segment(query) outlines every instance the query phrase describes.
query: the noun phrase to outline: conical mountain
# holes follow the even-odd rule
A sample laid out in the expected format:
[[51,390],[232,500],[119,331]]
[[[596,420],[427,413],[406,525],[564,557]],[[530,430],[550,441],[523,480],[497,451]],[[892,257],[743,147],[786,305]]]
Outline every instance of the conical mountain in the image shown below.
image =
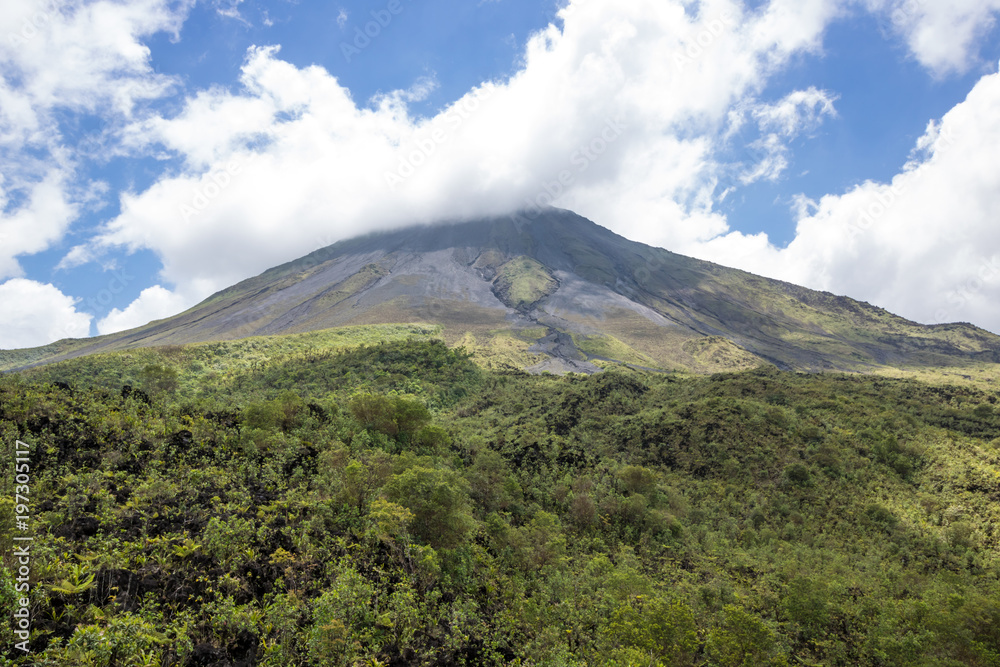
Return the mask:
[[82,341],[66,341],[34,350],[5,353],[4,368],[117,349],[295,333],[351,325],[383,323],[425,323],[438,326],[448,343],[460,343],[486,359],[499,359],[538,371],[592,371],[610,361],[660,369],[711,372],[770,363],[785,369],[866,371],[887,368],[959,367],[1000,362],[1000,337],[967,324],[923,326],[868,304],[719,266],[628,240],[569,211],[547,209],[529,219],[526,215],[408,228],[343,241],[228,288],[182,314],[126,332]]

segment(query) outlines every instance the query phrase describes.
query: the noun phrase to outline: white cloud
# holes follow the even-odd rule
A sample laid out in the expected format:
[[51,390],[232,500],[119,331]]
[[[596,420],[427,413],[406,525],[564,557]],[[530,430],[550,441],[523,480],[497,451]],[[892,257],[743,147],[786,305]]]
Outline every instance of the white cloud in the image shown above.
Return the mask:
[[806,90],[796,90],[775,104],[760,103],[754,106],[750,112],[762,130],[772,130],[787,138],[793,138],[805,130],[811,129],[819,125],[823,116],[836,117],[836,111],[834,106],[837,96],[827,91],[820,91],[813,86]]
[[845,13],[845,3],[840,0],[771,0],[760,13],[761,17],[749,33],[749,38],[755,52],[764,54],[768,65],[772,68],[782,67],[790,56],[803,52],[817,53],[821,51],[823,34],[830,22]]
[[344,29],[348,20],[348,14],[346,10],[341,7],[337,16],[336,21],[339,28]]
[[440,85],[435,76],[424,76],[417,79],[411,87],[407,90],[398,92],[398,98],[405,102],[421,102],[427,99]]
[[745,186],[764,180],[776,182],[789,166],[789,157],[790,151],[779,135],[772,133],[764,136],[746,145],[746,153],[750,160],[744,164],[744,168],[739,177],[740,182]]
[[56,267],[57,270],[69,270],[96,260],[97,258],[93,248],[89,245],[84,244],[75,246],[65,255]]
[[247,25],[250,23],[241,15],[239,7],[245,0],[215,0],[214,5],[218,14],[227,18],[231,18],[239,21]]
[[52,243],[60,239],[77,214],[78,207],[69,201],[65,186],[65,173],[55,169],[41,181],[31,185],[26,195],[28,200],[9,214],[1,213],[7,206],[8,196],[0,175],[0,279],[23,275],[23,271],[17,259],[18,255],[31,254],[43,251]]
[[794,241],[781,251],[768,244],[765,236],[750,237],[734,234],[715,239],[696,251],[697,255],[766,275],[870,301],[925,324],[968,320],[1000,333],[1000,197],[1000,79],[1000,73],[983,77],[967,97],[938,123],[932,123],[915,148],[913,159],[890,183],[867,182],[842,195],[831,195],[803,206]]
[[175,315],[185,310],[187,299],[157,285],[142,291],[139,297],[123,310],[115,308],[106,316],[98,321],[97,326],[99,334],[103,335],[117,332],[144,325],[152,321]]
[[[736,164],[739,170],[738,181],[745,186],[763,180],[776,182],[790,165],[791,153],[789,142],[805,132],[814,130],[820,126],[825,117],[836,117],[835,103],[837,95],[811,87],[809,89],[793,91],[774,104],[750,100],[728,112],[724,145],[742,149],[742,158]],[[755,131],[760,133],[760,137],[754,138],[747,134],[750,127],[749,119],[754,121]]]
[[66,338],[82,338],[89,335],[91,316],[76,311],[74,299],[65,295],[53,285],[19,278],[0,283],[0,349],[13,349],[42,345]]
[[5,119],[4,134],[23,143],[41,141],[36,131],[40,128],[52,129],[49,113],[56,108],[78,111],[131,113],[136,103],[161,96],[175,84],[174,79],[154,72],[149,63],[149,49],[140,40],[162,30],[176,34],[192,2],[171,3],[166,0],[132,0],[128,2],[24,0],[7,7],[0,17],[0,34],[8,37],[0,42],[0,55],[4,84],[17,110],[16,117]]
[[916,60],[940,77],[953,72],[964,72],[969,69],[978,57],[978,46],[982,37],[990,32],[995,24],[996,12],[1000,11],[1000,0],[864,0],[864,4],[875,13],[886,32],[902,35]]

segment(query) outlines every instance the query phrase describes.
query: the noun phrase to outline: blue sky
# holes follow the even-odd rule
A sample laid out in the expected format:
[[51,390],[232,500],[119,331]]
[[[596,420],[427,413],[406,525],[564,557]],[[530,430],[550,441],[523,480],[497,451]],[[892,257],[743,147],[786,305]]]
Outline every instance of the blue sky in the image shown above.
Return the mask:
[[542,202],[570,208],[630,238],[750,271],[866,300],[923,323],[967,321],[1000,333],[1000,33],[996,26],[1000,0],[961,0],[944,5],[926,0],[771,0],[764,2],[657,0],[488,1],[140,0],[26,0],[0,15],[0,348],[23,347],[128,328],[182,311],[221,288],[328,244],[363,232],[457,217],[496,214]]
[[[838,117],[825,122],[823,127],[794,143],[794,162],[786,176],[777,182],[765,181],[747,189],[726,210],[733,228],[749,233],[765,230],[774,242],[784,246],[794,238],[795,218],[790,202],[800,192],[815,199],[829,193],[845,191],[867,180],[887,181],[900,171],[930,119],[940,118],[963,99],[982,75],[977,69],[940,78],[933,76],[907,53],[898,38],[885,39],[884,19],[866,13],[832,23],[824,37],[824,55],[805,58],[773,81],[766,94],[778,98],[784,91],[811,86],[836,92]],[[1000,43],[995,39],[985,39],[981,53],[992,62],[1000,59]]]

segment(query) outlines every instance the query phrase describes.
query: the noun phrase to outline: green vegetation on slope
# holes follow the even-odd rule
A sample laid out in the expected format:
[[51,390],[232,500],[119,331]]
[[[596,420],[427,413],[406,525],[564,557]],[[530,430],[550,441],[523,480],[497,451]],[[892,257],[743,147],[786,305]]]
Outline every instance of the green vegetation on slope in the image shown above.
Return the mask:
[[69,339],[60,341],[41,347],[7,350],[0,350],[0,372],[38,363],[42,363],[54,357],[74,351],[91,343],[92,339]]
[[502,266],[493,283],[493,291],[502,302],[511,308],[520,309],[528,309],[557,288],[558,284],[545,267],[533,259],[522,256],[514,259]]
[[[368,325],[281,336],[252,337],[233,341],[137,348],[126,351],[97,354],[30,369],[25,373],[36,380],[49,382],[66,381],[116,391],[125,385],[147,388],[147,374],[158,368],[168,368],[177,374],[178,383],[175,399],[192,400],[209,395],[218,397],[235,392],[246,394],[248,390],[244,385],[249,377],[258,378],[269,377],[269,368],[286,369],[297,363],[331,356],[341,351],[375,343],[423,339],[439,334],[441,328],[427,325]],[[151,387],[151,393],[156,394],[156,387]]]
[[[203,346],[164,351],[151,360],[111,354],[94,367],[89,358],[0,379],[0,428],[5,461],[18,438],[32,445],[32,657],[10,649],[0,664],[69,665],[651,665],[1000,665],[1000,417],[996,393],[883,378],[782,373],[768,368],[696,379],[615,369],[590,377],[542,377],[486,371],[437,341],[401,340],[334,352],[319,349],[268,361],[260,348],[264,361],[229,363],[213,383],[192,362]],[[2,480],[0,600],[4,637],[10,637],[14,590],[12,474]]]

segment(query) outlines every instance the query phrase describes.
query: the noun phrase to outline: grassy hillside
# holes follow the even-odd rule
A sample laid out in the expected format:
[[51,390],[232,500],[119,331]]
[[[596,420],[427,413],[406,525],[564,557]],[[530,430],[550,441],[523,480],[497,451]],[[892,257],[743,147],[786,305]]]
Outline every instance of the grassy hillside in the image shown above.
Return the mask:
[[218,397],[235,392],[246,392],[239,387],[248,375],[263,376],[274,366],[283,367],[298,360],[329,356],[342,350],[375,343],[429,338],[440,333],[439,327],[415,325],[374,325],[361,327],[350,327],[284,336],[268,336],[221,342],[136,348],[126,351],[97,354],[29,369],[24,375],[43,382],[66,381],[117,392],[124,385],[148,389],[153,393],[159,393],[162,386],[168,386],[173,400],[191,400],[208,395]]
[[[366,346],[325,334],[125,353],[68,362],[0,378],[0,429],[5,460],[11,461],[16,438],[31,444],[33,657],[8,647],[0,665],[563,665],[567,666],[1000,665],[1000,415],[997,391],[864,376],[794,374],[766,368],[699,378],[612,368],[600,375],[555,377],[482,369],[463,353],[399,330],[383,332],[399,338]],[[7,472],[0,487],[2,636],[12,637],[14,475]]]

